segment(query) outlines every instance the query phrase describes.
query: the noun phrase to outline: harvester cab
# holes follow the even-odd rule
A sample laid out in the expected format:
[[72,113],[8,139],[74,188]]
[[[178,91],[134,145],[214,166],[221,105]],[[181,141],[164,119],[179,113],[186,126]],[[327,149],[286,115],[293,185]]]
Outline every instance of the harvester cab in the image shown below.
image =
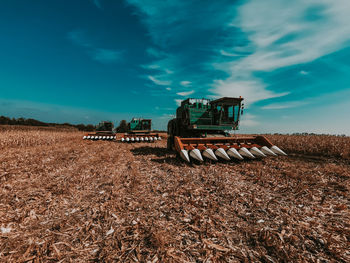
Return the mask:
[[150,119],[132,118],[131,122],[129,123],[128,124],[128,129],[130,133],[135,133],[150,132],[151,130],[151,124],[152,120]]
[[121,139],[121,142],[154,142],[161,139],[160,135],[157,133],[152,133],[151,126],[152,128],[152,120],[150,119],[136,118],[132,118],[132,119],[128,124],[128,132],[123,135]]
[[176,150],[184,161],[190,162],[190,158],[202,162],[204,157],[211,160],[216,161],[220,158],[224,160],[229,160],[232,158],[242,160],[246,158],[266,157],[266,155],[286,155],[282,150],[272,144],[268,139],[263,136],[254,136],[232,135],[233,131],[238,130],[240,117],[243,113],[244,106],[242,97],[237,98],[226,97],[215,100],[201,99],[194,99],[190,98],[183,101],[176,111],[176,118],[169,121],[168,126],[168,138],[167,145],[168,149]]
[[87,134],[82,138],[85,140],[114,140],[116,139],[116,135],[113,131],[113,126],[114,128],[113,122],[109,121],[103,121],[96,125],[96,132]]
[[99,123],[96,127],[96,131],[107,131],[111,132],[112,131],[114,126],[113,122],[109,121],[103,121]]

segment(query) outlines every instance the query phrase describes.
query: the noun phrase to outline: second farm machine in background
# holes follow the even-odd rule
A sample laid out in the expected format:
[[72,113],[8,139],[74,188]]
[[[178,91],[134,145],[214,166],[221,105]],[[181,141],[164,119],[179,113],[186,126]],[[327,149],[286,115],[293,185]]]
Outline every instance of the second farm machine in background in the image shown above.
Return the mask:
[[85,140],[114,140],[116,139],[116,135],[113,131],[113,126],[114,128],[113,122],[109,121],[101,121],[96,127],[96,132],[87,134],[82,138]]
[[157,133],[152,132],[151,128],[152,122],[152,120],[150,119],[136,118],[132,118],[131,122],[129,123],[128,124],[128,132],[121,136],[121,142],[153,142],[161,139],[160,135]]

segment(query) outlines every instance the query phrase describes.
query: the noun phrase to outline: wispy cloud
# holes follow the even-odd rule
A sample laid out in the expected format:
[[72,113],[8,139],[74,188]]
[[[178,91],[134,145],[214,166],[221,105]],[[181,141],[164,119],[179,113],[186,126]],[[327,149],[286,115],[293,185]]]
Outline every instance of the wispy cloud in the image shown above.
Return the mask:
[[101,0],[93,0],[93,3],[97,8],[102,9]]
[[194,93],[196,91],[192,90],[190,91],[184,92],[180,92],[176,93],[177,95],[186,97]]
[[147,65],[141,65],[141,67],[146,69],[157,70],[157,69],[160,70],[161,69],[160,65],[154,64],[151,64]]
[[171,81],[157,79],[156,77],[150,75],[149,74],[148,79],[150,79],[154,84],[162,86],[167,86],[171,85]]
[[240,125],[244,127],[255,127],[259,125],[260,125],[260,121],[259,123],[256,119],[258,118],[256,116],[248,113],[246,114],[245,114],[241,116]]
[[191,82],[189,81],[181,81],[180,84],[181,85],[185,87],[187,87],[191,85]]
[[302,70],[298,73],[301,75],[308,75],[309,73],[309,72]]
[[[268,99],[273,99],[292,94],[299,88],[296,84],[292,89],[290,84],[288,91],[274,87],[268,78],[263,78],[272,71],[285,70],[289,67],[309,63],[347,46],[350,41],[350,1],[346,0],[297,0],[293,1],[283,0],[247,0],[235,5],[230,1],[192,1],[170,0],[165,3],[161,1],[127,0],[137,8],[142,21],[148,29],[151,37],[157,48],[148,50],[149,55],[155,60],[153,64],[160,65],[156,70],[169,69],[174,73],[165,78],[173,83],[180,83],[186,79],[191,79],[191,87],[207,96],[209,91],[213,96],[243,96],[249,104]],[[306,70],[299,73],[306,76]],[[208,35],[214,36],[208,39]]]
[[308,104],[308,102],[306,101],[288,101],[290,102],[278,103],[269,104],[267,105],[262,107],[262,109],[269,110],[275,110],[282,109],[293,108],[301,106]]
[[112,63],[120,61],[122,57],[122,53],[124,52],[118,50],[104,49],[99,48],[95,49],[92,55],[94,59],[94,60],[98,61],[102,63]]
[[80,30],[74,30],[76,31],[72,31],[67,34],[68,39],[74,43],[75,45],[83,47],[88,55],[94,60],[103,63],[107,64],[108,63],[112,63],[121,61],[123,52],[122,50],[112,49],[108,49],[96,47],[84,31]]
[[[244,58],[228,62],[223,62],[218,65],[232,76],[214,86],[219,95],[232,92],[238,83],[255,81],[255,89],[243,85],[240,89],[244,89],[248,96],[254,96],[255,92],[259,93],[257,100],[274,97],[278,95],[267,90],[268,83],[252,76],[257,72],[266,72],[294,65],[310,62],[344,47],[349,43],[350,37],[349,17],[350,7],[350,2],[345,0],[338,0],[330,1],[322,0],[318,1],[312,0],[306,2],[301,0],[288,1],[288,9],[285,5],[285,1],[273,0],[260,1],[252,0],[238,8],[238,15],[231,25],[234,29],[238,27],[246,34],[248,40],[245,51],[253,51]],[[302,70],[301,74],[308,74]]]
[[174,100],[177,106],[180,106],[182,101],[182,99],[176,99]]
[[160,117],[158,118],[162,119],[166,119],[168,120],[176,117],[175,116],[174,114],[164,114]]
[[81,30],[76,30],[74,31],[68,32],[67,37],[75,44],[84,47],[92,47],[92,45],[88,38],[86,36],[85,32]]
[[219,51],[221,55],[229,57],[235,57],[242,56],[242,55],[235,53],[231,53],[224,50],[221,50]]
[[229,96],[236,97],[241,96],[251,103],[269,98],[273,98],[285,96],[289,94],[289,92],[275,93],[266,89],[266,84],[263,83],[258,79],[252,77],[246,80],[236,80],[234,76],[226,80],[215,80],[213,85],[214,87],[213,92],[216,93],[216,97]]
[[146,51],[148,55],[152,57],[159,58],[163,57],[167,54],[166,53],[158,49],[150,47],[150,49],[149,47]]

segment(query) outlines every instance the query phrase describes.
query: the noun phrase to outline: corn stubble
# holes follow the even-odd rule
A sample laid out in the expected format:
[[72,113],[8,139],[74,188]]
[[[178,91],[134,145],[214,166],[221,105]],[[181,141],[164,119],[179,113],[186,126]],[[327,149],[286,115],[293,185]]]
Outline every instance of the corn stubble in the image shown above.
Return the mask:
[[[292,136],[270,136],[271,140],[277,143],[292,156],[232,162],[206,162],[200,165],[184,163],[165,147],[165,140],[151,144],[144,143],[132,144],[103,141],[82,141],[81,133],[29,130],[0,132],[0,262],[66,262],[109,261],[132,262],[300,262],[350,262],[349,244],[350,240],[349,187],[350,170],[349,159],[349,138],[315,136],[296,142]],[[305,159],[305,154],[314,157]]]

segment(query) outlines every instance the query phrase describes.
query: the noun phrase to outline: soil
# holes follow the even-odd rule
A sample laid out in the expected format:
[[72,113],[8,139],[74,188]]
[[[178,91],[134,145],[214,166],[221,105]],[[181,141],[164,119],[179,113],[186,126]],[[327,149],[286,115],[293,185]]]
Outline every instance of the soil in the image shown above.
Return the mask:
[[[126,143],[103,141],[83,141],[80,133],[67,133],[66,137],[61,135],[48,143],[3,143],[0,154],[0,262],[79,262],[99,261],[134,262],[350,262],[350,202],[349,193],[350,165],[348,159],[300,153],[288,152],[289,156],[270,157],[258,160],[206,162],[202,164],[187,164],[166,148],[166,139],[153,143]],[[41,136],[54,136],[43,130]],[[30,138],[32,131],[26,131],[24,135]],[[23,132],[17,136],[24,136]]]

